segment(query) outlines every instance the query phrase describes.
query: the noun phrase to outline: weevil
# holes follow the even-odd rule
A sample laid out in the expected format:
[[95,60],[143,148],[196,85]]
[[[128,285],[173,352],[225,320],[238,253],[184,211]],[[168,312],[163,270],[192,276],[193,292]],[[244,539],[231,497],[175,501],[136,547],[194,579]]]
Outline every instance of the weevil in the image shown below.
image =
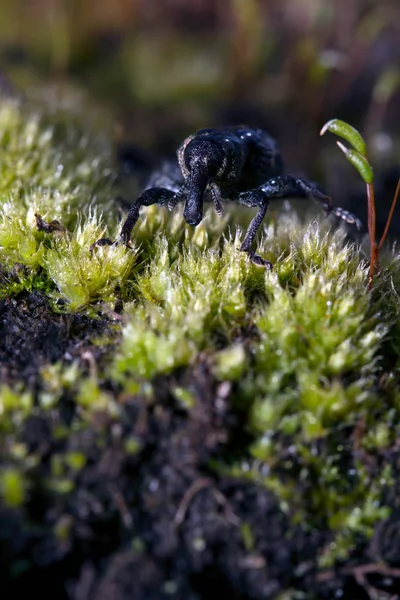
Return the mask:
[[[202,221],[204,200],[212,200],[218,215],[223,215],[223,201],[238,202],[248,207],[258,209],[248,228],[239,250],[247,253],[254,264],[272,269],[272,264],[256,253],[252,247],[257,232],[272,200],[292,198],[308,198],[321,203],[326,214],[331,214],[361,229],[362,225],[359,219],[353,214],[332,204],[331,198],[319,189],[317,185],[300,178],[285,174],[283,161],[276,140],[264,130],[243,126],[202,129],[185,139],[178,149],[176,161],[164,163],[163,167],[151,175],[145,189],[133,204],[121,229],[117,243],[129,244],[133,228],[138,219],[141,207],[156,204],[167,207],[171,210],[180,202],[185,202],[183,217],[188,224],[195,227]],[[115,243],[106,238],[97,241],[93,246],[111,244]]]

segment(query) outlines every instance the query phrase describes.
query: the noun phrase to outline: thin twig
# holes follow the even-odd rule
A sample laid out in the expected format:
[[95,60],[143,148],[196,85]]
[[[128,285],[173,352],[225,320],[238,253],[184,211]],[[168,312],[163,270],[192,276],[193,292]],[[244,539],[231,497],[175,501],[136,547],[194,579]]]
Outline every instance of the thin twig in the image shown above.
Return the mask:
[[391,207],[387,222],[385,228],[384,232],[380,241],[377,248],[379,252],[386,238],[391,222],[396,205],[397,201],[400,191],[400,178],[399,178],[396,189],[393,201]]
[[194,482],[184,495],[176,513],[173,522],[178,526],[182,524],[186,516],[186,514],[190,504],[199,491],[206,488],[210,488],[213,495],[218,504],[224,507],[225,515],[226,519],[232,524],[238,526],[241,522],[238,516],[234,512],[227,499],[220,491],[215,488],[211,479],[205,478],[200,478]]
[[88,350],[86,350],[82,353],[81,357],[82,359],[87,361],[89,365],[89,369],[90,375],[93,379],[97,377],[97,367],[95,358],[92,352]]
[[339,569],[336,573],[333,569],[317,574],[317,581],[322,582],[326,582],[332,580],[337,575],[352,575],[360,586],[363,587],[366,592],[370,597],[371,600],[382,600],[382,598],[386,598],[389,600],[393,600],[397,598],[397,596],[371,585],[365,577],[370,574],[379,575],[386,577],[400,578],[400,569],[390,567],[384,564],[372,563]]
[[214,484],[211,479],[204,478],[200,478],[192,484],[190,488],[185,493],[179,506],[174,518],[174,523],[177,525],[181,525],[185,518],[187,510],[191,502],[194,497],[201,489],[210,487]]
[[382,600],[382,598],[388,598],[388,600],[392,600],[393,595],[370,584],[366,578],[367,574],[379,574],[385,576],[400,577],[400,569],[391,568],[385,565],[369,564],[354,567],[352,572],[357,582],[369,595],[371,600]]

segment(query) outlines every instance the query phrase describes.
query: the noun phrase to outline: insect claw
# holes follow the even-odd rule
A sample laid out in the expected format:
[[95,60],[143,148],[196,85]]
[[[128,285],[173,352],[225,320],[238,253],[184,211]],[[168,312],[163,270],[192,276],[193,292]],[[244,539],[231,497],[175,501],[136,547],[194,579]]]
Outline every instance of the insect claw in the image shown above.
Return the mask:
[[337,217],[352,225],[355,225],[359,231],[363,229],[363,225],[361,221],[352,213],[339,207],[331,207],[327,213],[327,215],[332,214]]
[[248,256],[252,263],[257,266],[265,268],[269,270],[273,270],[273,264],[269,261],[263,258],[259,255],[252,251],[248,251]]
[[98,247],[109,246],[116,245],[117,242],[113,242],[110,238],[101,238],[92,244],[89,249],[90,253],[92,254],[95,248]]

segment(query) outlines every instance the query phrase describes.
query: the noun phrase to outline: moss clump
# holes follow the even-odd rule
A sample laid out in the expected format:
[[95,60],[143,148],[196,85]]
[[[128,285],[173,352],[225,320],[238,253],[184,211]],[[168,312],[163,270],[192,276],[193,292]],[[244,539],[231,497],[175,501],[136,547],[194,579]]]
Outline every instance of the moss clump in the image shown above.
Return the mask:
[[133,251],[127,252],[125,246],[114,246],[104,251],[104,248],[95,248],[92,253],[90,246],[100,237],[102,232],[95,218],[91,218],[84,226],[79,225],[75,230],[73,236],[68,240],[61,240],[55,243],[46,253],[44,261],[49,277],[54,283],[58,291],[56,296],[67,301],[71,311],[100,300],[111,303],[117,299],[116,287],[122,288],[131,272],[135,262],[135,255]]
[[109,207],[111,191],[115,176],[111,168],[112,148],[109,138],[102,133],[89,132],[82,125],[86,117],[79,119],[75,117],[66,118],[62,108],[55,110],[52,104],[45,108],[2,98],[0,104],[0,187],[2,204],[11,205],[23,215],[33,205],[44,217],[48,211],[54,219],[58,219],[68,227],[75,224],[79,209],[91,203],[98,207]]
[[[397,390],[386,391],[386,404],[382,409],[382,392],[379,387],[385,344],[393,323],[394,314],[390,308],[382,320],[382,313],[366,291],[367,273],[358,248],[344,244],[341,234],[321,235],[318,227],[310,226],[298,246],[299,236],[294,233],[290,253],[273,273],[266,275],[266,293],[269,301],[256,312],[254,322],[260,338],[252,347],[254,361],[239,383],[235,401],[248,412],[248,430],[254,438],[249,451],[254,456],[229,472],[264,484],[275,491],[281,499],[283,507],[292,513],[295,520],[303,520],[313,527],[328,527],[333,533],[333,542],[320,558],[322,564],[327,565],[348,554],[358,536],[372,535],[374,524],[388,515],[388,507],[381,504],[384,491],[391,481],[391,471],[389,465],[383,471],[368,468],[368,452],[376,453],[391,447],[397,435],[393,426],[393,410],[398,415],[399,397]],[[387,294],[387,281],[381,281],[381,289],[376,289],[377,296]],[[354,438],[359,424],[369,435],[360,435],[360,442]],[[358,458],[358,442],[365,452],[364,461]],[[286,262],[290,262],[291,275],[287,275]],[[281,269],[285,269],[285,284],[280,276]],[[369,440],[374,439],[373,450]]]
[[139,302],[126,306],[127,321],[123,331],[122,344],[115,362],[115,372],[132,374],[149,380],[157,374],[169,373],[175,368],[193,363],[200,351],[215,348],[220,342],[225,344],[233,337],[235,330],[247,324],[246,288],[256,286],[259,278],[254,269],[248,264],[244,255],[239,253],[231,244],[226,244],[221,252],[218,248],[208,249],[201,253],[197,248],[183,253],[172,263],[168,251],[168,242],[164,236],[156,238],[157,250],[156,255],[146,270],[137,280],[137,291]]
[[[257,398],[252,408],[254,426],[266,436],[281,431],[288,434],[300,430],[305,441],[325,435],[327,429],[333,422],[337,423],[355,410],[371,396],[372,376],[378,370],[377,357],[383,341],[388,332],[388,327],[381,323],[379,317],[370,312],[369,299],[365,291],[365,274],[361,259],[356,250],[343,246],[338,238],[321,237],[318,230],[306,233],[306,243],[301,251],[303,264],[302,282],[294,295],[287,287],[282,287],[277,274],[271,274],[267,283],[270,302],[257,316],[255,322],[260,334],[260,341],[255,350],[255,370],[263,375],[258,380],[244,383],[253,397],[255,391]],[[313,252],[317,250],[319,266],[314,263]],[[289,259],[295,264],[299,259],[292,255]],[[313,268],[305,270],[307,263]],[[342,382],[346,376],[346,386]]]
[[[114,192],[115,175],[112,169],[111,145],[106,135],[89,134],[71,118],[69,122],[56,113],[42,111],[8,100],[0,102],[0,243],[3,275],[0,281],[0,296],[12,295],[28,289],[41,289],[66,302],[70,310],[87,306],[94,301],[114,302],[115,298],[114,289],[122,286],[135,261],[134,252],[128,253],[122,248],[109,249],[107,253],[99,249],[91,256],[88,246],[101,236],[102,228],[96,215],[97,211],[110,209]],[[49,234],[38,229],[36,214],[41,214],[43,219],[56,220],[62,224],[59,231]],[[15,273],[15,265],[23,265],[24,269]],[[110,210],[110,222],[115,212]]]

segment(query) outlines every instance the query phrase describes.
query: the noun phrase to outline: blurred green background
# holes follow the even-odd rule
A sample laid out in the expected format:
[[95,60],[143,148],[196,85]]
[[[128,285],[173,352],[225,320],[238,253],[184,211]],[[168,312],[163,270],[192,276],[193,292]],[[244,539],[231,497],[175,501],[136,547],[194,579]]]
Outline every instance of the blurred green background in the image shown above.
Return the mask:
[[[400,0],[205,0],[2,0],[0,4],[0,69],[16,88],[24,91],[39,83],[55,83],[60,91],[70,85],[85,89],[92,100],[104,107],[117,123],[116,139],[130,139],[140,147],[162,154],[174,148],[184,136],[200,127],[243,122],[267,128],[278,138],[288,165],[325,179],[327,184],[334,178],[326,162],[315,160],[332,141],[318,138],[319,129],[326,120],[337,117],[348,120],[365,134],[376,160],[383,165],[395,162],[400,110]],[[335,161],[344,162],[335,154]]]

